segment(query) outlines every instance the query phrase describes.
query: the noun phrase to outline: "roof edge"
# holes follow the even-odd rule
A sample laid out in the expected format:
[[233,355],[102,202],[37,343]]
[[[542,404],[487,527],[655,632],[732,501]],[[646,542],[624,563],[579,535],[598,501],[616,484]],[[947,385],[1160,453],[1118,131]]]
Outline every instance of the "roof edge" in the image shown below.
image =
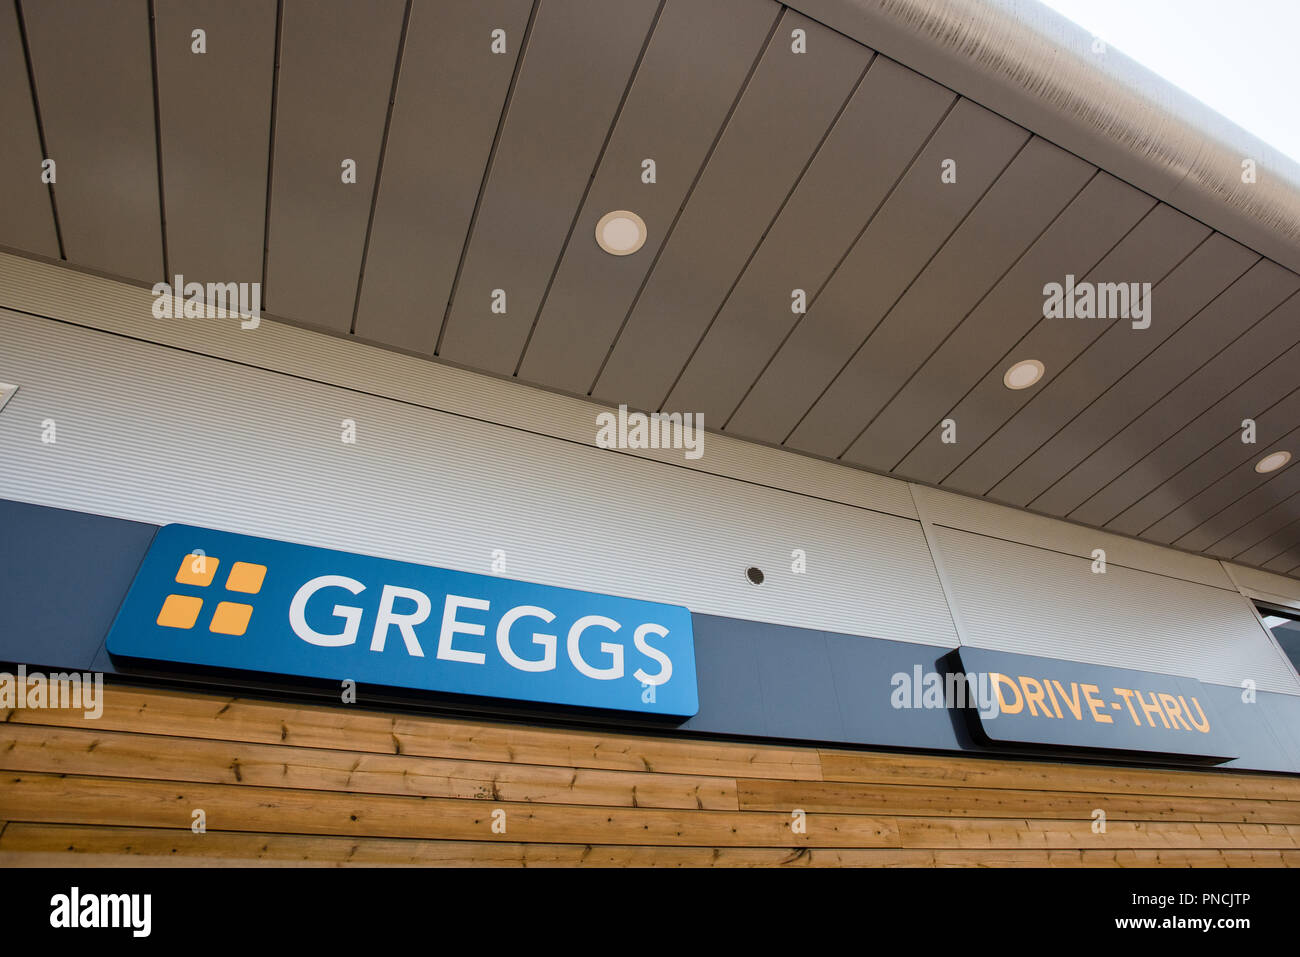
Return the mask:
[[[1300,164],[1114,48],[1105,45],[1095,52],[1093,35],[1036,0],[784,0],[789,6],[968,97],[1296,272],[1300,272]],[[1243,160],[1255,161],[1256,183],[1243,183]]]

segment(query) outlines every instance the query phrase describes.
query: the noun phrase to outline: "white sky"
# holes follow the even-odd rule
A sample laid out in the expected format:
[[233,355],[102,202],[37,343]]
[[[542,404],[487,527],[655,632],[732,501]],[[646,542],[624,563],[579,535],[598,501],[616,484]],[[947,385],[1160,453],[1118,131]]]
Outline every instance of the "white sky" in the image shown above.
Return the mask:
[[1300,162],[1300,109],[1295,98],[1300,85],[1300,0],[1040,0],[1047,5],[1292,158]]

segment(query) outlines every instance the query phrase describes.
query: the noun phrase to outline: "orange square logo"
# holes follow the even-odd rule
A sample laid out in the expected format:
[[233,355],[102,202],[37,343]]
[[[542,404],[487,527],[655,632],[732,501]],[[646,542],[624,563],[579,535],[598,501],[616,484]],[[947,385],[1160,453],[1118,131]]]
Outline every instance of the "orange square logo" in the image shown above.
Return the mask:
[[161,626],[175,628],[188,629],[193,628],[203,604],[202,599],[195,597],[172,594],[167,597],[155,622]]
[[213,556],[190,554],[183,557],[180,567],[175,577],[175,581],[180,584],[204,587],[210,585],[221,561]]
[[241,636],[245,633],[249,623],[253,609],[252,605],[230,602],[220,602],[215,610],[210,627],[211,632],[235,636]]
[[242,562],[235,562],[232,566],[225,585],[225,590],[251,594],[257,594],[261,589],[267,570],[266,566],[258,564]]

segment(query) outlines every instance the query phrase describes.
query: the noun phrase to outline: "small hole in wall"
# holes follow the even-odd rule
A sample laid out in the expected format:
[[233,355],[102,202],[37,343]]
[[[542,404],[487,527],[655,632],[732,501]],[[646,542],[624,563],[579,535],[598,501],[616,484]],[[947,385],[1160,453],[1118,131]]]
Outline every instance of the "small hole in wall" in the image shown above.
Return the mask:
[[745,574],[746,578],[751,584],[760,585],[764,582],[765,576],[762,570],[756,567],[752,566],[746,569]]

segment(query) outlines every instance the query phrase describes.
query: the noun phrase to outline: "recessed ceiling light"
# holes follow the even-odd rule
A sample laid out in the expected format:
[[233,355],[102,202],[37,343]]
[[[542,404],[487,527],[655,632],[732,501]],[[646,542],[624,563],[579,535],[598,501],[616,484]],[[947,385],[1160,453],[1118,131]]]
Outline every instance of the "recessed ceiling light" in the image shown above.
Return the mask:
[[1255,466],[1255,471],[1259,473],[1267,473],[1275,471],[1283,467],[1291,460],[1292,456],[1289,451],[1277,451],[1265,456]]
[[598,244],[603,250],[613,255],[622,256],[634,253],[642,247],[647,237],[647,228],[643,220],[635,213],[624,210],[616,210],[606,214],[598,221],[595,231],[595,237]]
[[1031,359],[1018,362],[1011,366],[1004,375],[1004,384],[1008,389],[1019,390],[1027,388],[1037,383],[1045,373],[1045,368],[1042,362],[1035,359]]

